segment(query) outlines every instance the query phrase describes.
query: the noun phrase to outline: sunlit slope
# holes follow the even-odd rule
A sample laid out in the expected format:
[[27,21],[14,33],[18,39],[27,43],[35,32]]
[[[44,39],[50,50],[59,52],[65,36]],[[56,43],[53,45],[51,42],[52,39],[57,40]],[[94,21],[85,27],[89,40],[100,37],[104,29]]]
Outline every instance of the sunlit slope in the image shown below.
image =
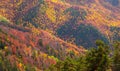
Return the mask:
[[[78,56],[85,53],[85,49],[84,49],[81,47],[79,48],[76,46],[66,42],[58,38],[43,30],[32,28],[25,28],[21,26],[13,25],[8,23],[2,22],[0,22],[0,47],[1,52],[3,52],[2,56],[9,61],[10,64],[15,64],[13,65],[18,67],[15,67],[22,71],[27,68],[23,68],[25,67],[23,66],[27,67],[29,64],[30,66],[30,68],[35,68],[39,70],[44,70],[44,67],[47,68],[52,64],[54,64],[59,60],[63,60],[67,57],[71,57]],[[19,64],[21,64],[21,67],[19,67]],[[72,52],[73,54],[70,53]]]

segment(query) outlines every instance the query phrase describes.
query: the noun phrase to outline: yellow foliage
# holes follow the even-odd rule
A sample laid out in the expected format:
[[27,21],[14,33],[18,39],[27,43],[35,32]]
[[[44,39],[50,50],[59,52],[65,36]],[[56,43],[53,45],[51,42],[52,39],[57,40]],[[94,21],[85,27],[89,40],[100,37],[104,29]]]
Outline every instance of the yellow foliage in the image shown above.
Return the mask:
[[36,50],[35,49],[33,54],[35,58],[36,57],[37,59],[38,55],[38,51]]
[[32,32],[37,35],[39,35],[40,31],[38,29],[34,28],[32,28]]
[[73,51],[75,54],[76,55],[80,54],[79,53],[79,52],[71,48],[68,48],[66,51],[68,52]]
[[20,63],[17,65],[21,68],[22,67],[22,63]]
[[46,54],[41,55],[45,58],[47,58],[48,55]]
[[3,47],[5,48],[6,51],[8,48],[8,46]]
[[17,65],[20,71],[23,71],[23,64],[22,63],[18,63],[18,65]]
[[54,59],[52,60],[58,61],[58,58],[57,58],[53,56],[48,56],[49,59]]
[[110,26],[119,26],[120,21],[110,21],[109,27]]
[[46,29],[44,30],[52,34],[55,33],[53,31],[49,29]]
[[46,14],[50,20],[54,23],[56,22],[56,13],[53,7],[49,7],[51,8],[47,8],[46,13]]
[[20,1],[16,4],[19,5],[24,1],[20,0],[18,0]]
[[1,14],[0,16],[0,23],[1,21],[8,22],[9,22],[9,20],[3,16]]
[[51,1],[56,3],[57,2],[59,1],[57,0],[51,0]]

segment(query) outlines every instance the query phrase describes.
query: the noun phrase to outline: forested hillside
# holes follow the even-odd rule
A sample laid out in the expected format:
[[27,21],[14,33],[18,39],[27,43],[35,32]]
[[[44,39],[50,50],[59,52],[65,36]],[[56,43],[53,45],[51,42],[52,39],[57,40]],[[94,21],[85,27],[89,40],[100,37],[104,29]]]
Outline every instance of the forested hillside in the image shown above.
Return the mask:
[[[116,60],[119,55],[119,49],[117,50],[119,47],[120,35],[120,6],[119,2],[120,0],[0,0],[0,71],[105,71],[110,70],[117,71],[117,67],[119,69],[119,58]],[[117,64],[118,62],[118,66],[114,66]],[[95,40],[100,40],[98,41]],[[100,69],[103,68],[102,70]]]

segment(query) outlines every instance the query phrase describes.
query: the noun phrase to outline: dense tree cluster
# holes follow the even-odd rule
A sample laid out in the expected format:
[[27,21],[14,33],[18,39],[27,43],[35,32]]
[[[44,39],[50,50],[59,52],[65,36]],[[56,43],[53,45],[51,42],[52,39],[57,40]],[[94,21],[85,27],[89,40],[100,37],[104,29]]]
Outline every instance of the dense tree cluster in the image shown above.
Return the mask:
[[[109,46],[104,43],[103,41],[99,40],[97,41],[96,42],[97,48],[93,48],[89,50],[88,51],[85,55],[81,56],[78,58],[67,58],[63,61],[59,61],[54,65],[53,65],[46,70],[47,71],[119,71],[120,67],[120,57],[119,59],[120,55],[120,42],[118,42],[114,43],[114,50],[113,52],[111,51]],[[112,52],[112,56],[111,54]]]
[[84,46],[86,48],[92,47],[96,47],[96,45],[94,44],[97,39],[99,39],[105,42],[106,43],[108,43],[108,39],[101,33],[98,31],[99,30],[94,27],[90,25],[80,24],[81,25],[75,24],[75,19],[71,19],[71,21],[67,22],[66,23],[66,24],[60,27],[57,31],[57,35],[61,38],[65,39],[66,40],[73,38],[76,40],[74,41],[76,45],[80,46]]

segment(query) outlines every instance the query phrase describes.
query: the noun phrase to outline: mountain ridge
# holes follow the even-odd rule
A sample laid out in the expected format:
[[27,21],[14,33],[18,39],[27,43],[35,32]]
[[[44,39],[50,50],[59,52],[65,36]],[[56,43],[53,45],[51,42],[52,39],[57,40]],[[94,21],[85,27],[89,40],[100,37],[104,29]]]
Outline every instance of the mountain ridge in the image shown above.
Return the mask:
[[60,0],[20,0],[16,1],[6,0],[7,1],[1,0],[0,5],[0,41],[2,49],[3,55],[6,59],[10,60],[11,64],[13,59],[15,59],[14,63],[19,66],[20,61],[22,65],[26,65],[29,64],[38,69],[43,70],[53,64],[56,64],[57,61],[66,59],[67,57],[74,58],[86,54],[87,50],[88,49],[92,47],[96,47],[95,43],[98,39],[103,41],[108,44],[111,44],[116,40],[120,41],[120,16],[119,18],[120,12],[119,8],[120,6],[118,2],[118,5],[113,5],[112,0]]

